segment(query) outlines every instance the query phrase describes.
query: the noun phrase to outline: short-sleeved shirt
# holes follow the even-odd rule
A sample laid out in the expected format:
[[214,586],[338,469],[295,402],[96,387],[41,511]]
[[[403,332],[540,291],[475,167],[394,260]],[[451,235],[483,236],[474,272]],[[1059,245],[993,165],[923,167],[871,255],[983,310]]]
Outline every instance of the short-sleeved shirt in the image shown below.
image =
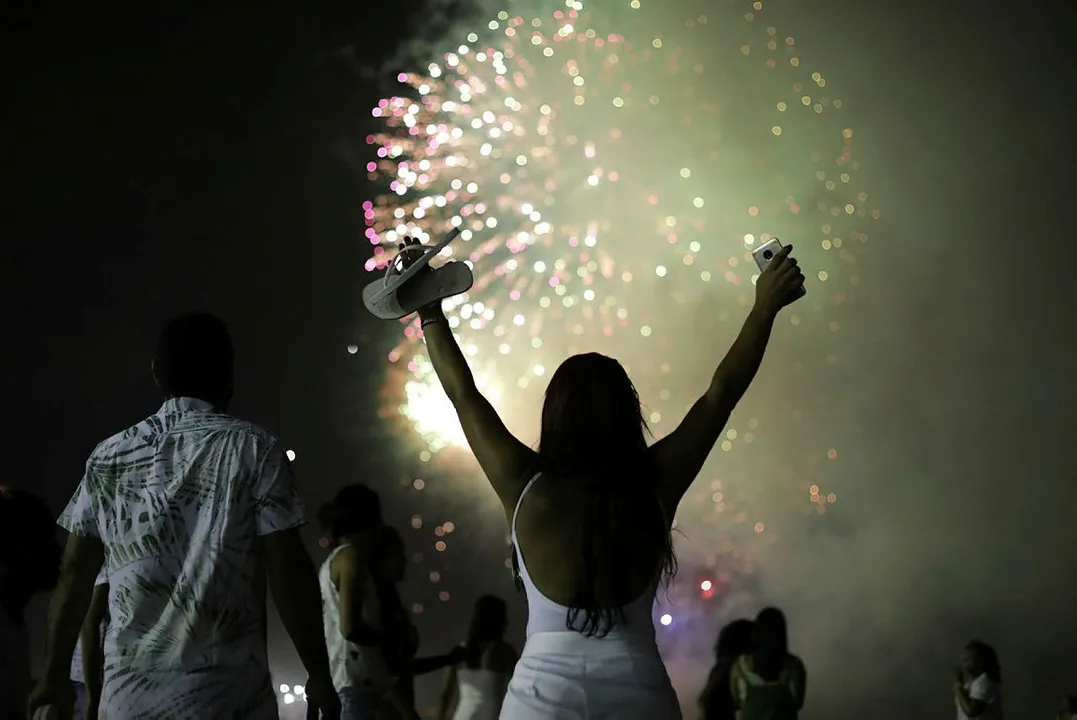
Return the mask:
[[[1003,720],[1001,689],[999,685],[993,681],[985,674],[982,674],[964,685],[971,699],[986,703],[986,710],[976,718],[978,720]],[[957,712],[957,720],[969,720],[958,703]]]
[[156,414],[99,444],[87,462],[84,478],[58,522],[71,533],[101,538],[105,551],[105,568],[108,574],[110,623],[105,638],[105,663],[101,710],[104,715],[134,719],[141,718],[276,718],[278,713],[266,656],[266,608],[265,575],[257,549],[257,537],[303,525],[304,513],[283,445],[265,430],[221,412],[201,400],[183,397],[167,400]]
[[[70,677],[73,682],[84,683],[83,654],[82,642],[81,637],[76,644],[72,659],[70,670]],[[102,569],[95,581],[95,587],[108,583],[106,570]],[[100,637],[103,639],[107,626],[107,622],[102,622],[100,630]]]

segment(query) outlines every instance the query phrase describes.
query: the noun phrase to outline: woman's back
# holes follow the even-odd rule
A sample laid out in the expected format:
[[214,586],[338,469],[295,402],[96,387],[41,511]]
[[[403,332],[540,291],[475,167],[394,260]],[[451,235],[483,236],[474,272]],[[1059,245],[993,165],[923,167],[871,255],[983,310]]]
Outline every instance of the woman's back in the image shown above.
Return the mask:
[[[529,610],[527,634],[568,630],[569,609],[577,605],[577,599],[592,591],[599,607],[609,609],[623,608],[624,615],[597,627],[598,635],[613,631],[653,638],[652,606],[664,556],[664,547],[653,540],[656,533],[670,531],[657,493],[640,493],[630,502],[621,501],[616,506],[618,517],[612,528],[621,530],[615,536],[603,538],[603,547],[616,548],[616,555],[594,558],[595,549],[587,547],[583,524],[593,521],[594,509],[588,505],[604,501],[578,485],[540,474],[534,476],[521,493],[511,521],[520,574],[527,594]],[[616,583],[591,585],[594,580],[585,573],[585,562],[590,552],[592,561],[606,564],[606,577],[617,578]],[[581,610],[571,626],[581,631],[586,622],[586,614]],[[639,531],[645,524],[653,528],[651,533]]]

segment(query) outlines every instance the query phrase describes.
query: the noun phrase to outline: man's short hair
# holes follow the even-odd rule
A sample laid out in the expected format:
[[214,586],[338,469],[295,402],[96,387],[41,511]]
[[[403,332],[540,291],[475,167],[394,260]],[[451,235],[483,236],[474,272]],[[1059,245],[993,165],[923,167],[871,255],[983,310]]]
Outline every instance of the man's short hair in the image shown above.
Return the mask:
[[183,396],[209,399],[231,387],[234,353],[230,334],[224,321],[209,313],[197,312],[177,316],[167,323],[160,334],[154,360],[155,376],[162,390],[169,396]]

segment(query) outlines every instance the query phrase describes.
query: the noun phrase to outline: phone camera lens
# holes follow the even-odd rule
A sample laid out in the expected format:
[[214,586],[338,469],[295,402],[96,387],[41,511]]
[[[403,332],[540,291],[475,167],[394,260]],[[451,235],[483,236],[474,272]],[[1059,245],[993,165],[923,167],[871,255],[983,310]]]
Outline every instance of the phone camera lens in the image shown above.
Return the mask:
[[762,255],[765,260],[771,260],[773,256],[773,252],[769,249],[764,251]]

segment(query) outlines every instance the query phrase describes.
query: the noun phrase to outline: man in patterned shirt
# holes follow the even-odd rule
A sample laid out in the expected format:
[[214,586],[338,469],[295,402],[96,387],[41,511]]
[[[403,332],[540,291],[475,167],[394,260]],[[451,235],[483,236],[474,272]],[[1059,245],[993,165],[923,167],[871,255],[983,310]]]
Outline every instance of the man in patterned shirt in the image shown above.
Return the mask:
[[106,633],[101,715],[117,720],[277,720],[278,710],[268,670],[265,627],[267,581],[284,624],[309,675],[308,692],[330,719],[339,717],[339,703],[331,682],[322,625],[320,593],[314,566],[298,535],[305,516],[282,443],[265,430],[224,413],[232,395],[233,349],[226,325],[214,316],[199,313],[176,317],[163,330],[153,365],[154,377],[167,399],[156,414],[101,443],[90,455],[82,481],[58,522],[71,533],[50,614],[45,675],[31,698],[31,708],[53,703],[65,718],[72,704],[68,665],[101,563],[108,573],[110,624]]

